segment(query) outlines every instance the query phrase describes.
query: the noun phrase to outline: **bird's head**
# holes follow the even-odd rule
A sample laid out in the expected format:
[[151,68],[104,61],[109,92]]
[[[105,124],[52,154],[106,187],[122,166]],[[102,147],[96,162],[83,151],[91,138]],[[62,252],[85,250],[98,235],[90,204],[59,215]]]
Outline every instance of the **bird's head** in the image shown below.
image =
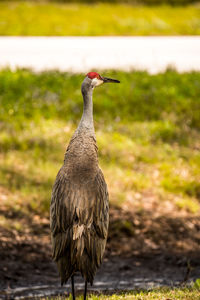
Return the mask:
[[95,72],[89,72],[86,76],[86,80],[89,81],[90,84],[92,88],[94,88],[103,84],[104,83],[112,82],[115,83],[120,83],[120,81],[118,80],[113,79],[105,77],[103,77],[99,74]]

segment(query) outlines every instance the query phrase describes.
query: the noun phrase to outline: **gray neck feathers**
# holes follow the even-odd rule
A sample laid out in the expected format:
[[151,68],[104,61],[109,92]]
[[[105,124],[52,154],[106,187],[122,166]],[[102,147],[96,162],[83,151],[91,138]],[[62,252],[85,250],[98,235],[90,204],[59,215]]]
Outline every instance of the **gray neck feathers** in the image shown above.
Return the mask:
[[83,112],[81,120],[79,124],[78,129],[85,128],[94,131],[93,116],[93,103],[92,98],[93,90],[91,86],[91,81],[90,79],[86,77],[83,82],[81,88],[84,103],[83,108]]

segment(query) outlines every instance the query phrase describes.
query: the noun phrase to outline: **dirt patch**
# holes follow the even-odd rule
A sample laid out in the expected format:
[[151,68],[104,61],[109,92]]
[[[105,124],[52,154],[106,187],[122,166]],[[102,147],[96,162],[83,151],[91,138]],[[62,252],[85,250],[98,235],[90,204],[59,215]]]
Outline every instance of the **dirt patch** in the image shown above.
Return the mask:
[[140,212],[136,212],[129,210],[120,209],[116,207],[112,207],[110,213],[110,226],[107,250],[113,255],[121,255],[125,256],[140,255],[144,256],[148,253],[165,256],[173,255],[182,257],[193,258],[198,257],[200,248],[200,217],[187,213],[170,212],[163,215],[156,212],[154,214],[154,209],[150,210],[143,210]]
[[[200,221],[199,217],[190,215],[155,215],[149,211],[136,212],[123,210],[116,207],[111,207],[110,212],[110,225],[108,241],[103,265],[97,274],[96,281],[102,282],[102,290],[110,287],[105,285],[105,281],[114,288],[120,287],[120,282],[124,282],[121,288],[133,287],[140,283],[139,287],[143,286],[147,279],[151,282],[156,282],[156,280],[164,285],[175,284],[190,280],[200,277]],[[51,249],[49,231],[49,220],[36,215],[29,216],[5,210],[0,211],[10,224],[10,228],[0,227],[0,245],[1,249],[0,258],[0,288],[3,291],[18,287],[30,287],[36,285],[52,285],[59,286],[59,280],[55,264],[51,261]],[[20,230],[13,229],[12,224],[16,220],[20,221],[21,226]],[[77,282],[81,282],[80,278]]]

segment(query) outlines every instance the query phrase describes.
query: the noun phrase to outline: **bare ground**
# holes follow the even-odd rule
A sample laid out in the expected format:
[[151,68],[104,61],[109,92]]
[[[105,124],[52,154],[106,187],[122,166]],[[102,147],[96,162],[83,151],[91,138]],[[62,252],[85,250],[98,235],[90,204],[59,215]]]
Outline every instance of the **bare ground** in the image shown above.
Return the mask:
[[[100,269],[97,274],[92,290],[104,291],[113,290],[120,290],[138,288],[147,288],[152,286],[169,285],[178,285],[183,284],[200,277],[200,220],[199,216],[176,212],[164,215],[153,210],[147,210],[139,212],[117,208],[112,206],[110,212],[110,224],[108,241],[104,261]],[[24,215],[3,209],[0,211],[9,221],[11,225],[16,219],[23,225],[21,231],[13,230],[12,225],[10,228],[0,227],[0,245],[1,249],[0,256],[0,299],[13,299],[23,297],[65,293],[70,291],[68,287],[60,288],[59,280],[55,264],[51,261],[51,249],[49,233],[49,223],[48,218],[43,218],[35,214]],[[82,289],[83,283],[80,277],[76,277],[77,289]]]

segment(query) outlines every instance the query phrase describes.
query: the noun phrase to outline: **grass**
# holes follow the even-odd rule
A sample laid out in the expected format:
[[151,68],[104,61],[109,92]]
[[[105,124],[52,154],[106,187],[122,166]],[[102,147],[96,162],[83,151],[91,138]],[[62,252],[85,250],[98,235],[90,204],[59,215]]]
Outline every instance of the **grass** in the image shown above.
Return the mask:
[[[109,188],[111,206],[134,212],[135,227],[132,219],[114,219],[110,227],[111,235],[115,241],[119,238],[120,248],[125,235],[132,248],[131,239],[135,245],[138,236],[156,245],[158,239],[162,241],[160,229],[154,218],[155,228],[151,222],[152,212],[162,216],[175,216],[170,230],[169,219],[160,219],[162,230],[172,237],[172,231],[176,231],[177,244],[188,251],[193,251],[193,243],[187,240],[189,236],[198,243],[198,233],[192,232],[200,211],[200,116],[199,112],[200,106],[199,96],[200,92],[200,73],[196,72],[179,74],[171,69],[162,74],[150,75],[145,72],[133,72],[129,73],[108,71],[106,75],[120,80],[121,84],[116,86],[111,84],[102,86],[94,91],[94,115],[100,162]],[[39,214],[37,222],[41,223],[43,217],[49,216],[49,205],[52,187],[56,174],[62,163],[65,150],[70,138],[78,123],[82,112],[82,102],[80,87],[83,75],[75,75],[55,71],[38,73],[27,70],[12,71],[8,69],[0,70],[0,212],[0,227],[15,232],[28,232],[30,240],[29,228],[22,216],[28,216],[32,227]],[[145,300],[200,299],[199,279],[192,288],[164,288],[142,291],[134,291],[110,296],[106,295],[90,295],[89,299],[112,300],[128,299]],[[146,223],[140,224],[138,218],[143,220],[142,216],[145,211],[149,212]],[[164,248],[171,246],[170,239],[164,242]],[[145,248],[143,243],[139,244],[140,251]],[[41,299],[70,299],[65,297]],[[181,223],[180,215],[187,216]],[[194,223],[190,217],[194,217]]]
[[[94,111],[96,132],[99,149],[100,163],[105,175],[109,188],[111,204],[123,207],[128,206],[139,211],[144,210],[152,202],[163,209],[178,213],[184,211],[193,214],[198,214],[200,207],[200,179],[199,175],[200,165],[200,132],[199,98],[200,88],[200,73],[191,73],[179,74],[170,70],[163,74],[149,75],[144,72],[125,73],[121,72],[109,72],[110,77],[121,79],[121,84],[116,87],[110,84],[97,89],[94,93]],[[5,205],[9,209],[26,213],[33,211],[43,215],[48,215],[51,190],[56,174],[62,163],[65,150],[70,138],[78,123],[82,110],[82,100],[80,90],[80,86],[83,76],[53,71],[36,74],[28,70],[18,70],[14,72],[7,69],[0,71],[0,166],[0,191],[1,205]],[[19,228],[19,224],[12,222],[12,226]],[[5,218],[1,218],[0,223],[5,223]]]
[[134,6],[126,4],[114,4],[102,3],[90,5],[82,4],[46,3],[28,2],[9,2],[0,2],[0,35],[11,35],[15,36],[19,35],[26,36],[32,35],[37,36],[74,36],[127,35],[199,35],[200,33],[200,9],[199,4],[181,7],[174,7],[166,5],[154,6],[150,7],[144,6]]
[[[123,254],[134,255],[138,253],[152,254],[157,249],[163,256],[172,252],[172,257],[192,257],[199,249],[200,175],[200,116],[199,112],[200,106],[199,96],[200,92],[200,73],[196,72],[179,74],[171,69],[162,74],[150,75],[145,72],[133,72],[129,73],[108,71],[103,74],[121,80],[120,85],[108,84],[94,90],[94,114],[96,133],[99,150],[99,160],[109,187],[111,213],[107,251],[113,255]],[[82,100],[80,87],[84,75],[64,73],[55,71],[38,73],[21,69],[14,71],[6,69],[0,71],[0,225],[2,242],[14,240],[20,241],[30,241],[32,237],[42,239],[45,245],[49,245],[49,208],[52,186],[56,175],[62,163],[66,147],[80,119],[82,111]],[[199,284],[193,287],[172,289],[163,288],[143,291],[134,291],[118,295],[91,295],[89,299],[111,300],[130,299],[142,300],[161,299],[200,299]],[[44,224],[47,232],[45,238]],[[69,299],[56,297],[52,299]]]
[[[200,294],[200,290],[195,288],[177,288],[173,289],[165,288],[161,288],[159,289],[155,289],[148,291],[137,291],[120,294],[113,294],[112,296],[104,295],[89,295],[88,299],[91,300],[122,300],[124,299],[131,300],[176,300],[174,299],[183,300],[199,300]],[[54,298],[41,298],[41,300],[45,299],[54,300],[71,300],[71,297],[56,297]],[[79,300],[84,299],[80,296],[76,299]]]

